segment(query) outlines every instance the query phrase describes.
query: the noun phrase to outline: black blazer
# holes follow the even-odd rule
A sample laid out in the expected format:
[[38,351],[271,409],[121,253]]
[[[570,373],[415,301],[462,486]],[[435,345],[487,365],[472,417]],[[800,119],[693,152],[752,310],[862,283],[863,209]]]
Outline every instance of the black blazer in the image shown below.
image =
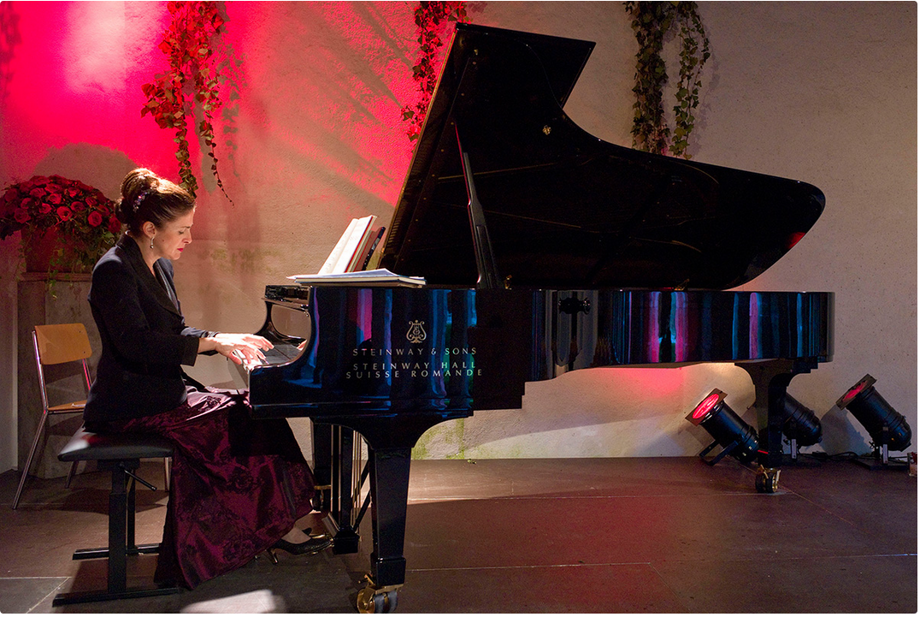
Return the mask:
[[93,423],[152,415],[176,408],[187,398],[181,365],[194,365],[198,352],[198,339],[215,333],[185,326],[173,282],[173,265],[169,259],[159,259],[154,266],[156,277],[146,266],[137,242],[125,235],[94,266],[89,300],[93,316],[101,336],[102,350],[95,380],[89,393],[84,413],[84,421]]

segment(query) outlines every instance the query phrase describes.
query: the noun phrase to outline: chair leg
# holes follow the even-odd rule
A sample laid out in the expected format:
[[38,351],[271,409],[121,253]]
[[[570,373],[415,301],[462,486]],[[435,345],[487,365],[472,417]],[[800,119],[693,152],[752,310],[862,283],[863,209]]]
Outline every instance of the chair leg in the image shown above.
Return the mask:
[[170,489],[171,479],[171,467],[172,459],[169,457],[165,457],[164,460],[165,487],[166,492],[168,493]]
[[73,478],[75,475],[78,464],[78,461],[74,461],[71,466],[66,479],[65,484],[65,488],[69,488]]
[[39,425],[34,436],[29,455],[23,468],[22,473],[16,494],[12,505],[12,509],[17,509],[23,489],[31,467],[32,462],[36,452],[39,441],[44,429],[48,415],[47,410],[44,410]]

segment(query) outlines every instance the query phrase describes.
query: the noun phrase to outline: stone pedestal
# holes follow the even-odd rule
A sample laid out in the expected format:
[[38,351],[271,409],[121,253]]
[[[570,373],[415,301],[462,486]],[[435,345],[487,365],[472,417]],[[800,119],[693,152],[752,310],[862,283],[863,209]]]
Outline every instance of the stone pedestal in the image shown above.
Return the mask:
[[[23,274],[18,287],[18,469],[23,470],[42,412],[41,398],[32,335],[34,325],[81,322],[86,326],[94,353],[90,361],[90,371],[93,376],[102,346],[87,300],[90,284],[90,274],[59,274],[50,290],[45,274],[28,272]],[[81,413],[50,416],[30,470],[32,475],[44,478],[65,477],[71,465],[57,461],[57,454],[82,423]],[[85,381],[80,370],[65,370],[60,366],[45,372],[49,382],[50,403],[54,405],[85,398]]]

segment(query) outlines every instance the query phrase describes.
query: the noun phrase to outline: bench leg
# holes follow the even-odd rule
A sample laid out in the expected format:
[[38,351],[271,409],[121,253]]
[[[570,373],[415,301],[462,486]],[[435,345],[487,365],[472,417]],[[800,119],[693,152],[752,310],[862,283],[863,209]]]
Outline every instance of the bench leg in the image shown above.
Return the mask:
[[178,587],[150,588],[127,588],[127,554],[136,555],[142,553],[158,553],[159,544],[135,546],[135,523],[136,501],[135,483],[128,473],[129,468],[136,469],[138,461],[119,461],[112,466],[112,481],[109,499],[108,526],[108,547],[99,549],[82,549],[74,553],[73,559],[108,558],[108,578],[106,591],[75,592],[57,595],[52,602],[52,606],[130,598],[146,597],[178,593],[182,590]]

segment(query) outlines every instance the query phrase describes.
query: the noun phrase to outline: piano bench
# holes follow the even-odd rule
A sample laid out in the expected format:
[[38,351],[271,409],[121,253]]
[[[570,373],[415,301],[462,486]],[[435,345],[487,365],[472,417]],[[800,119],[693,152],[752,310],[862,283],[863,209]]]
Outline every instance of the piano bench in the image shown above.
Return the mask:
[[172,458],[173,446],[168,440],[155,436],[120,434],[105,435],[92,433],[80,428],[58,455],[59,460],[66,462],[96,461],[101,469],[111,469],[111,485],[108,514],[108,547],[77,550],[73,556],[73,560],[104,558],[108,560],[107,590],[60,593],[53,599],[52,606],[172,594],[182,591],[177,587],[159,587],[127,588],[127,555],[159,553],[159,544],[135,545],[135,480],[156,491],[154,486],[135,475],[142,458]]

